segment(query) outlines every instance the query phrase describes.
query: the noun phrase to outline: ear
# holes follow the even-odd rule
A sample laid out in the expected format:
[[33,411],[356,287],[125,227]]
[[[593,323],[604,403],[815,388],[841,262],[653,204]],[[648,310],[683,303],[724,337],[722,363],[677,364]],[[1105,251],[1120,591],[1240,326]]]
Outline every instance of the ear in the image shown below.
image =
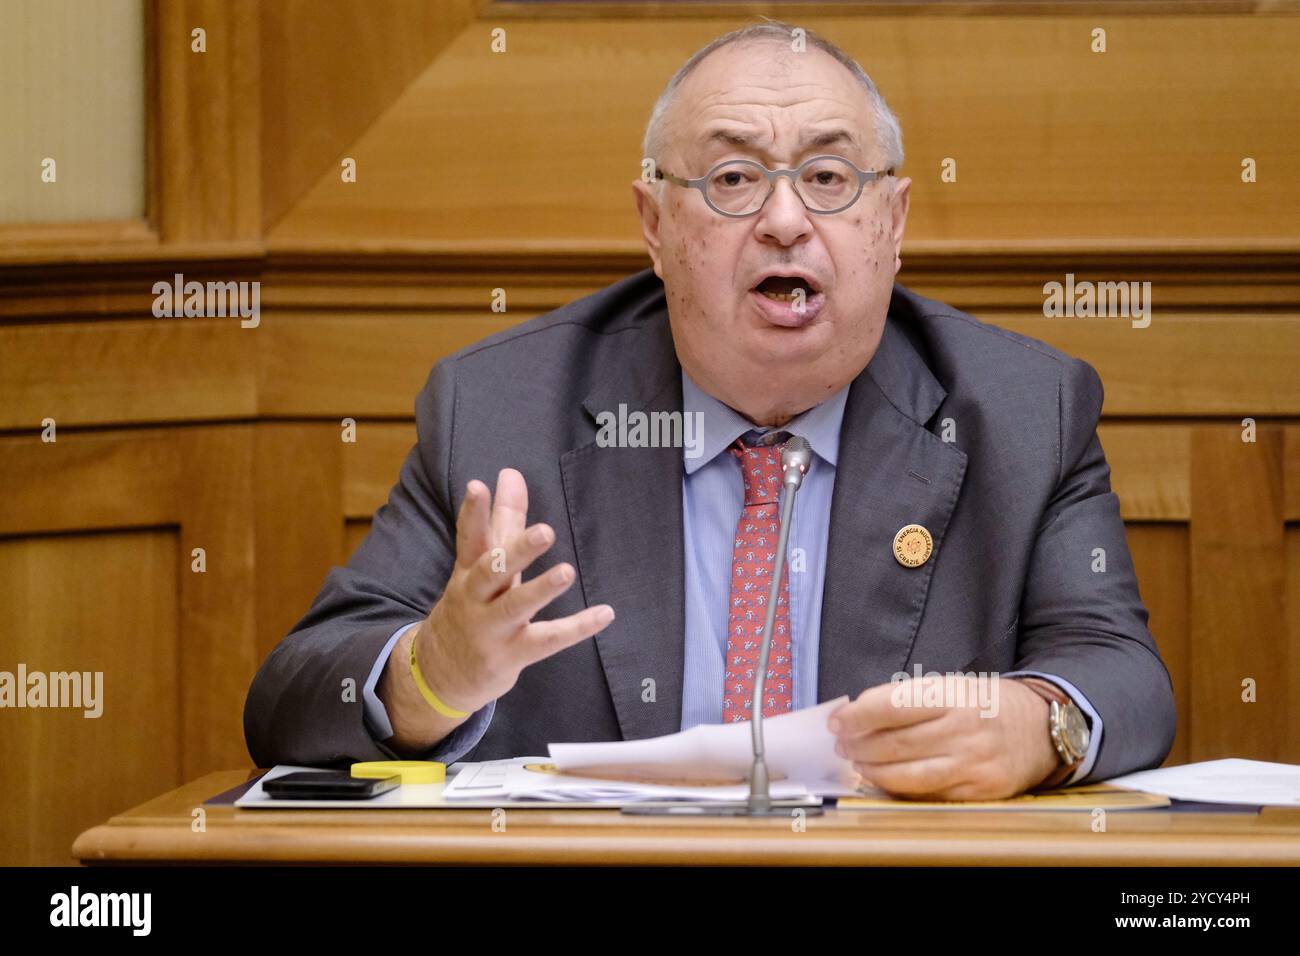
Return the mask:
[[891,237],[895,251],[894,273],[897,274],[901,267],[901,248],[910,200],[910,178],[903,178],[896,181],[891,203]]
[[639,178],[632,183],[637,211],[640,218],[643,236],[648,251],[653,263],[655,273],[662,281],[663,275],[661,250],[662,246],[659,230],[661,210],[654,186]]

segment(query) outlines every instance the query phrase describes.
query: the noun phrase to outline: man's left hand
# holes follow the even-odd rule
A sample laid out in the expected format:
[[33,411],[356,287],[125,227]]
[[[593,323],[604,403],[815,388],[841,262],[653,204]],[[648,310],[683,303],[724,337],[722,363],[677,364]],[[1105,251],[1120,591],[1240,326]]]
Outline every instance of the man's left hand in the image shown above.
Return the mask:
[[1059,759],[1049,736],[1047,701],[1015,678],[981,677],[957,674],[929,676],[870,688],[832,713],[827,723],[837,738],[836,752],[852,762],[865,781],[896,797],[939,800],[1000,799],[1017,795],[1037,786],[1055,770]]

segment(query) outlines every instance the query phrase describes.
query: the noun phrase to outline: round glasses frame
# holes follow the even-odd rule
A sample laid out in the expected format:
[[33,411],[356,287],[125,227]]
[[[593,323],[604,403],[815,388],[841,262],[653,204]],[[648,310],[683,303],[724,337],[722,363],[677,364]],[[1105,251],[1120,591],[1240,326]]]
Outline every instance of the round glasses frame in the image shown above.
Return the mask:
[[[821,155],[810,158],[796,168],[771,170],[754,160],[740,159],[726,160],[714,166],[702,177],[691,179],[679,177],[661,168],[656,168],[655,177],[683,187],[698,189],[708,206],[715,212],[725,217],[739,219],[751,217],[761,211],[774,191],[776,177],[789,176],[793,190],[811,214],[828,215],[841,212],[855,204],[860,197],[866,183],[876,181],[885,176],[896,175],[893,167],[883,171],[871,170],[864,171],[842,156]],[[834,209],[824,210],[811,208],[799,190],[797,176],[808,166],[816,162],[829,159],[841,163],[857,173],[858,183],[856,192],[848,202]],[[741,213],[728,212],[717,207],[709,197],[707,185],[718,170],[735,165],[745,165],[761,171],[768,181],[768,190],[761,203],[752,211]]]

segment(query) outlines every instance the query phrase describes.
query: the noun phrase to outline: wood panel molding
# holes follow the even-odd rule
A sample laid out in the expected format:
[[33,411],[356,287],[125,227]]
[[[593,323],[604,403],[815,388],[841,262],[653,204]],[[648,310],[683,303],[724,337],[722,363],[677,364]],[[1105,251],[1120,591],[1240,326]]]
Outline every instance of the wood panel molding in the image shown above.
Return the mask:
[[[290,418],[409,417],[415,395],[436,360],[485,336],[589,294],[649,264],[638,251],[586,247],[492,248],[421,244],[418,248],[365,245],[349,250],[230,243],[212,247],[200,244],[57,256],[28,254],[0,266],[0,358],[13,373],[0,379],[0,431],[34,428],[48,415],[69,426]],[[1275,248],[1246,254],[1043,250],[935,250],[908,251],[900,279],[916,291],[972,311],[981,319],[1040,339],[1095,364],[1106,386],[1108,418],[1180,416],[1282,418],[1300,416],[1300,257]],[[1043,318],[1042,283],[1069,272],[1095,277],[1142,276],[1152,283],[1152,323],[1140,330],[1126,320]],[[257,328],[242,328],[235,318],[153,318],[154,282],[172,282],[178,272],[187,280],[261,282],[262,317]],[[491,311],[494,289],[506,290],[508,312]]]
[[[261,235],[261,148],[259,14],[256,0],[167,0],[156,5],[158,210],[154,219],[163,242],[254,239]],[[206,31],[206,52],[191,51],[191,32],[199,27]]]

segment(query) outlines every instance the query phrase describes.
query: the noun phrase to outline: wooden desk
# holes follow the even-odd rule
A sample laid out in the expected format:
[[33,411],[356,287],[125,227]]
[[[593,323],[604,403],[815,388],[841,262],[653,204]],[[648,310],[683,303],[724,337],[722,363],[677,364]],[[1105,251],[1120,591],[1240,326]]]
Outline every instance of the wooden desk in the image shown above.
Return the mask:
[[1162,811],[1110,812],[1105,833],[1092,832],[1090,814],[1037,812],[888,812],[828,809],[822,817],[808,817],[806,832],[794,832],[790,821],[644,817],[631,818],[611,810],[509,809],[504,832],[493,831],[491,810],[240,810],[230,806],[205,806],[205,832],[192,831],[193,813],[205,800],[245,782],[249,770],[213,773],[117,816],[79,835],[72,854],[86,864],[131,862],[392,863],[723,865],[1106,865],[1300,865],[1300,808],[1267,808],[1258,814],[1195,813]]

